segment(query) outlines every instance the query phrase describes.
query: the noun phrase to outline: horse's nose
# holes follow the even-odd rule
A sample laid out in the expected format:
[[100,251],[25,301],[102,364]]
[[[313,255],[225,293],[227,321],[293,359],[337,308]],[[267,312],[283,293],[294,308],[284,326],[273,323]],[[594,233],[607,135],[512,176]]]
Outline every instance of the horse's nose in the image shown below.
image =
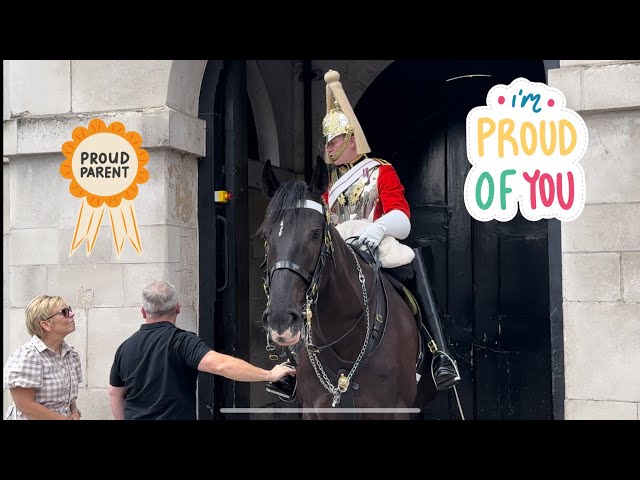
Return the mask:
[[301,314],[296,310],[291,308],[287,309],[282,312],[277,312],[270,309],[272,308],[267,308],[262,315],[262,323],[264,328],[274,330],[278,333],[282,333],[291,328],[292,325],[301,320]]
[[287,312],[287,320],[286,327],[285,329],[290,327],[292,325],[301,320],[301,315],[299,311],[294,309],[289,309]]

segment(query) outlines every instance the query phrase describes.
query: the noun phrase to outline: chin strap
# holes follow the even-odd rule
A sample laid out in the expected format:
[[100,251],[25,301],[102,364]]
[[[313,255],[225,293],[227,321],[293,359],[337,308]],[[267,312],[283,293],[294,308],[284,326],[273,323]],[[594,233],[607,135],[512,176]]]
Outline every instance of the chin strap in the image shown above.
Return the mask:
[[409,235],[411,228],[411,224],[409,219],[405,213],[399,210],[392,210],[375,221],[374,223],[379,224],[385,227],[385,234],[400,240],[404,239]]

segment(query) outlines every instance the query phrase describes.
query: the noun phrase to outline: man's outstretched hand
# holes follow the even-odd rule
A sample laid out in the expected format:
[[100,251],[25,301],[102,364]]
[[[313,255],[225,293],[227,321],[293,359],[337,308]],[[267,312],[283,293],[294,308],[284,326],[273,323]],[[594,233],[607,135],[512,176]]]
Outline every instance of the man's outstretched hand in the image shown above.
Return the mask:
[[272,378],[270,378],[270,381],[274,382],[279,380],[283,378],[287,375],[296,376],[296,369],[286,362],[281,364],[274,366],[272,370],[270,371]]

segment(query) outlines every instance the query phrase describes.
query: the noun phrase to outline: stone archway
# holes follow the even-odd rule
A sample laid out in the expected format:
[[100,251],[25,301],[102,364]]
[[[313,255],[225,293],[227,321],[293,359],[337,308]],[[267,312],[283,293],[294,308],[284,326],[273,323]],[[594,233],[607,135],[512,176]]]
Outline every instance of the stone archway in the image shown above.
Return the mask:
[[172,60],[169,75],[167,87],[167,96],[166,105],[171,108],[190,116],[197,117],[198,113],[198,105],[202,80],[207,63],[207,60]]
[[254,61],[247,61],[247,93],[249,98],[256,127],[258,142],[259,156],[261,160],[270,159],[274,165],[280,166],[280,154],[277,133],[277,126],[274,114],[273,106],[258,62]]

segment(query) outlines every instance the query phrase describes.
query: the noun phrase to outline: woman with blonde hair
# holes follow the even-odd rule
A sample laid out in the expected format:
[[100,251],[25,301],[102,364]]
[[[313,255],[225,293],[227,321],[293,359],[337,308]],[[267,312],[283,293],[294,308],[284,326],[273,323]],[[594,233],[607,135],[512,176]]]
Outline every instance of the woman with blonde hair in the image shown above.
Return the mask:
[[8,409],[4,419],[33,420],[80,420],[81,414],[76,403],[79,383],[83,381],[79,356],[75,349],[63,339],[75,331],[74,311],[61,296],[40,295],[34,298],[25,309],[25,320],[28,333],[33,337],[11,354],[4,367],[4,388],[9,388],[14,403]]

